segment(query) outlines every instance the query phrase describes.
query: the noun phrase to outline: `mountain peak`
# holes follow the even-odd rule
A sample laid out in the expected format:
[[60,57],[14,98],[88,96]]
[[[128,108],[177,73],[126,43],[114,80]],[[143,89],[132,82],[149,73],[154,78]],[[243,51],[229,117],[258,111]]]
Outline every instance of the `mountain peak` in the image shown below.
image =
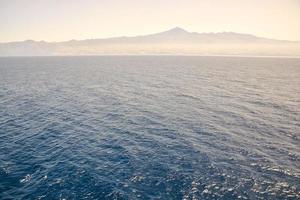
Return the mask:
[[184,29],[180,27],[175,27],[165,32],[174,33],[187,33],[189,32]]

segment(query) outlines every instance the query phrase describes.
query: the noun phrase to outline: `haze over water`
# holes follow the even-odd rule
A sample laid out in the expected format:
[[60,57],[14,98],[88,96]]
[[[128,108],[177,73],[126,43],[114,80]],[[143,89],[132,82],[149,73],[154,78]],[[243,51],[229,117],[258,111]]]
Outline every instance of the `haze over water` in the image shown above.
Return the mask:
[[275,58],[209,57],[185,56],[93,56],[89,57],[22,57],[0,58],[0,199],[300,199],[300,127],[299,121],[300,105],[300,59]]

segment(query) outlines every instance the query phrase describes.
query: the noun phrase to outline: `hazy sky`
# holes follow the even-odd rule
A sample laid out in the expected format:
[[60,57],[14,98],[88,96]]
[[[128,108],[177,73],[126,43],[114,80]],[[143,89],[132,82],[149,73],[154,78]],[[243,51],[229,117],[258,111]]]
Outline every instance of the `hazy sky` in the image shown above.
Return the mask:
[[101,38],[111,37],[125,35],[129,36],[153,33],[163,31],[178,26],[190,31],[201,32],[214,32],[231,31],[243,33],[248,33],[270,38],[293,40],[300,40],[300,0],[0,0],[0,42],[15,41],[30,39],[52,41],[60,41],[74,39]]

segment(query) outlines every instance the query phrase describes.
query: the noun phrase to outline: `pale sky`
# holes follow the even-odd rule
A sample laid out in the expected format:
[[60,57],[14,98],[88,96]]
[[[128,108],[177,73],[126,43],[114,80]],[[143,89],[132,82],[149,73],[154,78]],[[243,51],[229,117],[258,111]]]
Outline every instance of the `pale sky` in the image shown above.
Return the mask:
[[36,40],[55,41],[62,41],[74,39],[106,38],[108,37],[141,35],[159,32],[178,26],[193,32],[216,32],[231,31],[241,33],[247,33],[275,39],[296,40],[300,40],[300,0],[0,0],[0,42],[18,41],[30,39]]

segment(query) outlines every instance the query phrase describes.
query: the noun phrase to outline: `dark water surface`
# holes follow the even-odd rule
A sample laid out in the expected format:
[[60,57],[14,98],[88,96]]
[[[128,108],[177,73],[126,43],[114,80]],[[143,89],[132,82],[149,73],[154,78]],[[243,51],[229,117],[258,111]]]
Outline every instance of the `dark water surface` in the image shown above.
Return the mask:
[[93,56],[81,57],[0,58],[0,199],[171,199],[300,199],[300,59],[274,58],[251,58],[168,56]]

